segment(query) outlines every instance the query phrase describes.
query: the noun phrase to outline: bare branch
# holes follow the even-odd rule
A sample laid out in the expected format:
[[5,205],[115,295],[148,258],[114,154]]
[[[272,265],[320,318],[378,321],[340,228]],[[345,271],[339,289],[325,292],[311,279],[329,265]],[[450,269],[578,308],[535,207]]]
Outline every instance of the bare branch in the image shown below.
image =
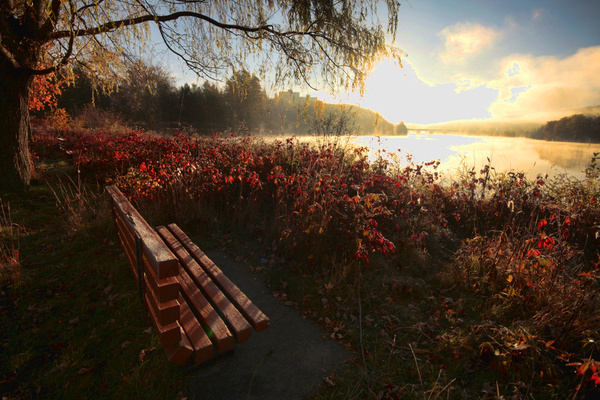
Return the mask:
[[80,15],[86,10],[89,8],[96,6],[99,6],[102,2],[103,4],[104,0],[97,0],[93,2],[82,6],[75,12],[79,15]]
[[21,67],[20,63],[19,63],[11,52],[3,45],[2,44],[2,37],[0,34],[0,54],[1,54],[9,61],[13,68],[17,69]]

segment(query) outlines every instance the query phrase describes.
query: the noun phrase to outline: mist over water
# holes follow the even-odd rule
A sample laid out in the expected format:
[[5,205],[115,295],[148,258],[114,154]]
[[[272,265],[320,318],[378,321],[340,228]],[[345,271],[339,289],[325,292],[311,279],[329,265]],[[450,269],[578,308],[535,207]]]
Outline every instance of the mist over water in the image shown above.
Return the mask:
[[412,155],[413,162],[427,162],[437,160],[442,161],[438,169],[446,178],[456,177],[459,172],[474,167],[477,173],[489,160],[497,172],[509,171],[524,172],[528,178],[533,179],[540,175],[554,176],[560,174],[567,174],[577,178],[585,178],[585,170],[589,165],[594,152],[600,152],[600,144],[594,144],[563,142],[551,142],[526,138],[477,136],[441,134],[419,134],[410,131],[408,136],[399,137],[395,136],[382,137],[360,136],[353,141],[357,144],[370,147],[374,156],[378,149],[386,151],[382,154],[396,153],[406,162],[407,154]]

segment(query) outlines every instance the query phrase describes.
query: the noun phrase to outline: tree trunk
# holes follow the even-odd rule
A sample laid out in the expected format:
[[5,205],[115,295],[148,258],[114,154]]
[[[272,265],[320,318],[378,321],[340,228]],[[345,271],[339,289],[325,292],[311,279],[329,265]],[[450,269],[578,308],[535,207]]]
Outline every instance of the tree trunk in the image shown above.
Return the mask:
[[1,90],[0,97],[0,191],[24,191],[28,189],[31,178],[31,169],[29,147],[30,123],[28,106],[29,102],[29,94],[33,77],[4,63],[0,63],[0,86]]

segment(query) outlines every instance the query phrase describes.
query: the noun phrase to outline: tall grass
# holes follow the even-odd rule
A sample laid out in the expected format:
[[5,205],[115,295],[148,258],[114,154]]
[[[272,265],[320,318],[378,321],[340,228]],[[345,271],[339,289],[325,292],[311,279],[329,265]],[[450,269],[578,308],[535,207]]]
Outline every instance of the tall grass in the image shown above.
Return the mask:
[[22,269],[20,255],[20,243],[19,239],[21,228],[18,224],[13,223],[11,215],[11,211],[9,202],[5,206],[3,201],[0,197],[0,281],[2,281],[2,287],[6,284],[13,287],[14,291],[21,284],[22,276]]
[[96,186],[92,189],[81,181],[79,175],[76,182],[71,176],[67,175],[63,177],[58,176],[54,183],[48,183],[50,189],[54,195],[58,211],[63,214],[65,218],[63,222],[68,233],[71,235],[84,233],[89,225],[99,221],[107,222],[110,218],[110,212],[102,188]]
[[152,330],[135,284],[116,238],[105,197],[100,188],[78,182],[76,176],[65,177],[59,167],[50,166],[45,182],[34,182],[29,192],[11,196],[10,208],[2,204],[0,216],[1,257],[0,302],[0,392],[3,398],[18,399],[59,398],[64,399],[99,398],[146,399],[167,398],[174,399],[182,387],[180,370],[169,365]]

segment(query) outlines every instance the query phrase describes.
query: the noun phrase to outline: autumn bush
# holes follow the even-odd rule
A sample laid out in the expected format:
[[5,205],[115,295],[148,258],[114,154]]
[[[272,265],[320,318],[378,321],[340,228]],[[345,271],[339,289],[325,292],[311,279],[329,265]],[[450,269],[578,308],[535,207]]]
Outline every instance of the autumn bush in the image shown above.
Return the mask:
[[[71,155],[83,178],[106,184],[115,184],[139,206],[156,209],[164,220],[174,219],[191,228],[206,225],[241,227],[258,237],[300,274],[327,284],[318,293],[341,293],[323,307],[324,311],[339,302],[338,312],[320,318],[335,337],[356,350],[364,344],[351,323],[363,325],[361,303],[354,301],[361,291],[385,328],[374,334],[388,359],[364,361],[390,371],[369,381],[386,399],[407,391],[395,383],[393,368],[406,369],[403,380],[416,377],[403,363],[417,359],[415,351],[425,354],[418,372],[423,388],[427,380],[420,373],[428,371],[436,391],[491,396],[501,391],[519,399],[537,391],[551,398],[577,397],[595,392],[600,383],[598,337],[600,326],[598,290],[600,279],[600,208],[597,200],[600,190],[596,164],[592,163],[584,181],[566,177],[527,179],[521,172],[497,172],[488,165],[477,171],[469,168],[453,182],[441,182],[437,172],[438,162],[419,164],[397,155],[370,154],[367,147],[349,147],[340,142],[307,142],[296,139],[272,140],[236,134],[204,136],[177,134],[167,137],[143,132],[90,134],[77,130],[53,134],[41,131],[32,138],[32,147],[38,155],[56,147]],[[411,337],[412,345],[397,352],[396,337]],[[343,282],[346,275],[360,287],[335,288],[331,282]],[[405,315],[410,326],[405,332],[398,315]],[[376,329],[375,319],[364,327]],[[407,295],[414,301],[408,305],[403,301]],[[340,312],[342,302],[348,310]]]

